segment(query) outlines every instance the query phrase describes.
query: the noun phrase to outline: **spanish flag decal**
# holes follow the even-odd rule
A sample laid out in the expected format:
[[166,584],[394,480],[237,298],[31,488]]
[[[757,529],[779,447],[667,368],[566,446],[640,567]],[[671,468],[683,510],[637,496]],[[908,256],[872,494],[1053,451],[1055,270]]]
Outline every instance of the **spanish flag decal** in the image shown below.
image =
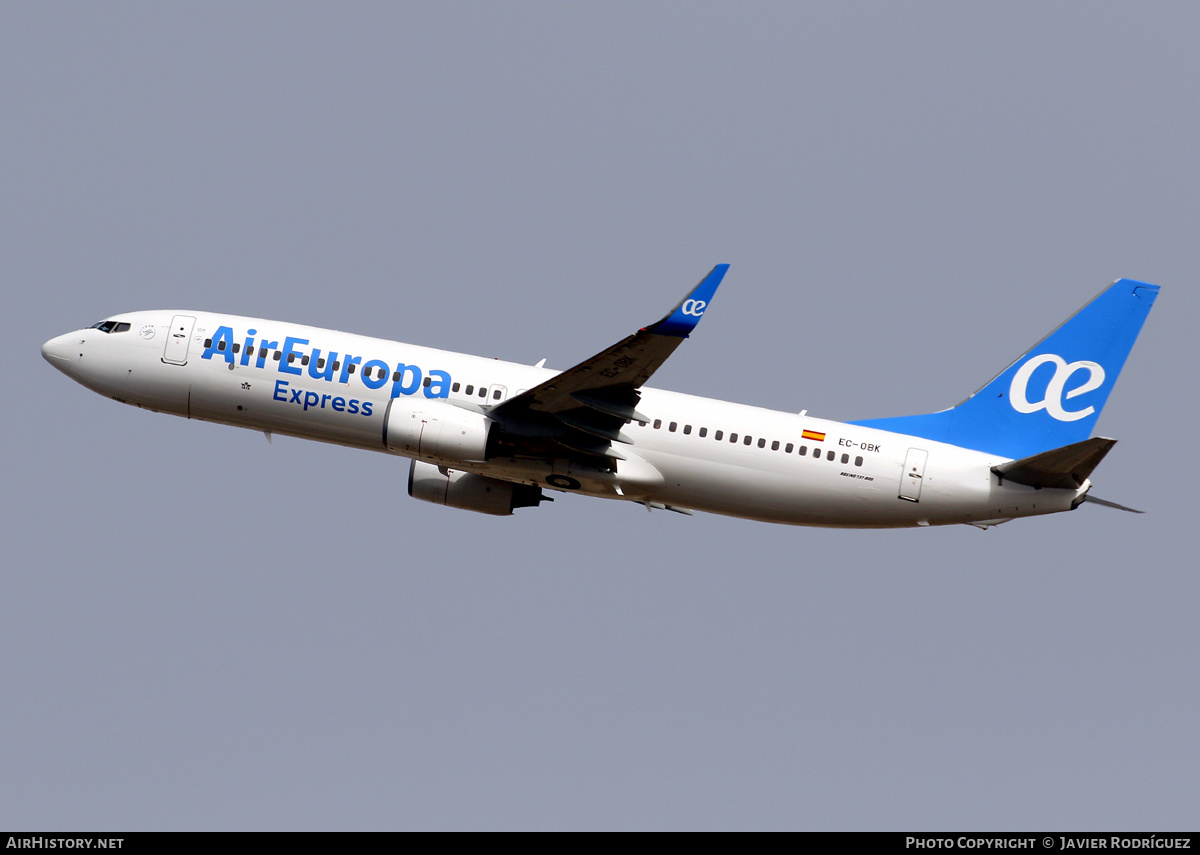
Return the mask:
[[822,432],[818,432],[809,430],[803,430],[802,434],[802,438],[806,440],[820,441],[824,441],[826,434]]

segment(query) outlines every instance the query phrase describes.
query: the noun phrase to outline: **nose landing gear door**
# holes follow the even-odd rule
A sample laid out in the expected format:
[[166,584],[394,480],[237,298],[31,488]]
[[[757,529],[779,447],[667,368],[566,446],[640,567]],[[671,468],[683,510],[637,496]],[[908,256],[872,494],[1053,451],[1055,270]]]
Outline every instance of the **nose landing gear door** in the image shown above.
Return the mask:
[[186,364],[189,346],[196,318],[190,316],[176,315],[172,320],[168,332],[162,361],[169,364],[182,365]]

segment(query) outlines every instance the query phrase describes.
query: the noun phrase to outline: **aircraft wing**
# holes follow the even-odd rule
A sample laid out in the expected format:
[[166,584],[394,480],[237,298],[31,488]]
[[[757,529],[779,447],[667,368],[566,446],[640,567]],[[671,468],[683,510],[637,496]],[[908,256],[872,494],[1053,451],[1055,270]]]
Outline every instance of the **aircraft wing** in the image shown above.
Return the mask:
[[624,458],[611,444],[630,441],[619,429],[632,420],[647,421],[636,409],[640,399],[639,389],[698,324],[730,265],[720,263],[667,314],[660,320],[543,383],[493,407],[486,413],[495,424],[496,455],[582,458],[593,464],[611,465],[611,460]]

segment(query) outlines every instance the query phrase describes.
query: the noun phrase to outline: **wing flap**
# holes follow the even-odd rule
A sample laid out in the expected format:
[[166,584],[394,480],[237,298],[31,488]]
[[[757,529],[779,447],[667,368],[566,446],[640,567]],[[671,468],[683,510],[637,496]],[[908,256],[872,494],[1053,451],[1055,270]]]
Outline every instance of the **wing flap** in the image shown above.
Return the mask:
[[555,417],[560,423],[608,441],[632,444],[632,440],[619,430],[619,425],[623,425],[625,421],[617,420],[610,416],[599,415],[590,410],[582,409],[571,410],[571,411],[555,413]]
[[647,417],[638,412],[634,406],[623,401],[600,397],[594,394],[580,393],[573,393],[572,396],[576,401],[602,413],[619,418],[623,421],[630,421],[635,420],[643,422],[650,421]]

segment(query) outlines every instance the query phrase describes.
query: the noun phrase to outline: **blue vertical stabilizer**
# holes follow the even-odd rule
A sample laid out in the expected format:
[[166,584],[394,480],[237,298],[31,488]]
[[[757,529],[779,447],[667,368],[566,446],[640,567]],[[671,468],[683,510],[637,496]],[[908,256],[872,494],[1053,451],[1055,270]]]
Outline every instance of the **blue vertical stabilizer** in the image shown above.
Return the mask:
[[1158,293],[1158,286],[1126,279],[1118,280],[964,402],[951,409],[929,414],[858,421],[854,424],[930,439],[1012,458],[1021,458],[1088,439]]

